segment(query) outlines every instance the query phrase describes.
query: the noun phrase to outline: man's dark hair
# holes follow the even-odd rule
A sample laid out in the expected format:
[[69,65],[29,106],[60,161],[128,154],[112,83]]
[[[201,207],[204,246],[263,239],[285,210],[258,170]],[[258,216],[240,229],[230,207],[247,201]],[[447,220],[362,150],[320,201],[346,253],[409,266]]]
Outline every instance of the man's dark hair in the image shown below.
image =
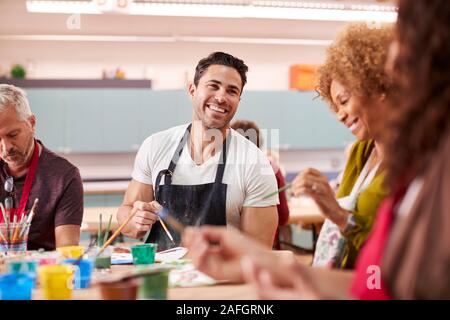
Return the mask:
[[235,69],[239,74],[241,78],[242,84],[241,92],[247,81],[247,77],[246,74],[248,70],[248,66],[244,62],[244,61],[229,54],[221,52],[213,52],[207,57],[200,60],[197,65],[194,78],[194,82],[195,86],[197,86],[200,78],[202,77],[203,73],[207,70],[210,65],[221,65],[230,67]]

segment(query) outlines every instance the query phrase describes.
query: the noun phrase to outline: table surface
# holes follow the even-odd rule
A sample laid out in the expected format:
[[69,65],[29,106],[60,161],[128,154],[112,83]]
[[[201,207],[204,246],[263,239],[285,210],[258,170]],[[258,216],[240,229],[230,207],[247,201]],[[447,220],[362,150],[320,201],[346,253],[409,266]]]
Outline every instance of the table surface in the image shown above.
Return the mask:
[[[223,282],[212,285],[193,287],[183,287],[169,288],[168,293],[168,299],[175,300],[255,300],[257,297],[251,285],[245,284],[236,284]],[[102,299],[99,286],[95,284],[86,289],[77,289],[72,291],[72,300],[100,300]],[[310,264],[312,257],[311,255],[294,255],[291,251],[283,250],[278,251],[270,251],[275,255],[277,255],[281,258],[289,256],[294,256],[300,264]],[[112,275],[117,275],[123,273],[127,273],[136,267],[132,265],[112,265],[110,273]],[[44,298],[43,290],[38,288],[33,290],[33,300],[43,300]]]
[[[250,300],[258,299],[257,298],[250,285],[244,284],[236,284],[222,283],[214,285],[197,287],[179,288],[169,288],[168,293],[168,299],[175,300],[231,300],[235,299]],[[91,288],[72,290],[72,300],[100,300],[102,299],[99,286],[94,284]],[[111,268],[111,274],[115,274],[131,270],[135,266],[131,265],[113,265]],[[43,290],[39,288],[33,291],[33,300],[43,300],[44,298]]]
[[299,199],[294,199],[289,202],[289,224],[298,224],[302,225],[315,224],[321,224],[325,221],[325,216],[321,212],[319,208],[315,203],[315,202],[308,198],[301,198]]

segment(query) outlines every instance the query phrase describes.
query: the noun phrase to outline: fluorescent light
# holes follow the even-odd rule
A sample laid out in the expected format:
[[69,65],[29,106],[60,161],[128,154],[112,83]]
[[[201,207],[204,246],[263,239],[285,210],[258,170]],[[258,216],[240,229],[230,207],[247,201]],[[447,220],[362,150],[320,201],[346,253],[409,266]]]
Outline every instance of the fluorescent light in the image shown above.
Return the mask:
[[306,39],[300,39],[278,38],[259,38],[237,37],[210,37],[188,36],[176,37],[176,39],[185,42],[223,43],[244,44],[269,45],[287,45],[310,46],[327,46],[331,44],[332,40]]
[[276,19],[309,20],[332,21],[362,21],[395,22],[398,13],[394,12],[351,10],[323,9],[305,8],[273,7],[247,6],[225,5],[182,4],[147,3],[140,5],[136,4],[130,8],[130,14],[139,15],[172,16],[207,17],[232,18],[253,18]]
[[262,45],[281,45],[304,46],[328,46],[333,41],[329,40],[309,39],[270,38],[259,38],[237,37],[215,37],[193,36],[122,36],[100,35],[0,35],[0,40],[29,41],[47,41],[92,42],[131,42],[164,43],[173,43],[177,42],[192,43],[224,43],[239,44]]
[[88,14],[100,14],[102,13],[98,8],[94,1],[26,1],[27,12],[46,13],[51,13]]
[[[396,21],[397,14],[395,7],[383,5],[350,5],[319,2],[269,1],[259,1],[243,0],[237,4],[222,4],[218,2],[214,4],[200,3],[202,4],[183,3],[179,0],[175,3],[165,2],[132,2],[129,6],[129,14],[136,15],[169,16],[198,17],[243,18],[283,19],[304,20],[341,21],[373,21],[389,23]],[[28,12],[63,13],[98,14],[102,13],[94,1],[48,1],[26,0]]]

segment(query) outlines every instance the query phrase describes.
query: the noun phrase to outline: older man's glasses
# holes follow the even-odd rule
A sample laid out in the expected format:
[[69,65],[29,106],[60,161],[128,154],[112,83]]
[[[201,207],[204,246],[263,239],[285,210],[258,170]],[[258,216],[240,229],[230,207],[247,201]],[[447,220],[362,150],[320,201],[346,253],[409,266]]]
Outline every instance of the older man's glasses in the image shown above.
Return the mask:
[[8,195],[5,199],[5,207],[7,210],[13,208],[13,196],[14,184],[14,180],[12,176],[9,176],[5,181],[4,185],[4,189],[8,194]]

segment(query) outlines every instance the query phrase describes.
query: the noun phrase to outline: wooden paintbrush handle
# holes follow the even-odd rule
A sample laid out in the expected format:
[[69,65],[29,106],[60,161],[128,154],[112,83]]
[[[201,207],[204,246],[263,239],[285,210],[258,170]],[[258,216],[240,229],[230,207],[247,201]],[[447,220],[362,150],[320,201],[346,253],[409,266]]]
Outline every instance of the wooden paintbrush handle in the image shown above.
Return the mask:
[[108,246],[112,243],[129,221],[133,218],[137,211],[137,209],[133,208],[132,212],[128,217],[119,227],[109,239],[103,245],[100,250],[97,254],[97,256],[101,254],[106,248]]
[[172,242],[173,243],[175,243],[173,238],[167,227],[162,219],[158,216],[158,219],[162,226],[165,232],[168,237]]
[[14,229],[12,238],[11,242],[13,243],[15,242],[19,232],[20,227],[20,223],[19,225],[16,225]]

